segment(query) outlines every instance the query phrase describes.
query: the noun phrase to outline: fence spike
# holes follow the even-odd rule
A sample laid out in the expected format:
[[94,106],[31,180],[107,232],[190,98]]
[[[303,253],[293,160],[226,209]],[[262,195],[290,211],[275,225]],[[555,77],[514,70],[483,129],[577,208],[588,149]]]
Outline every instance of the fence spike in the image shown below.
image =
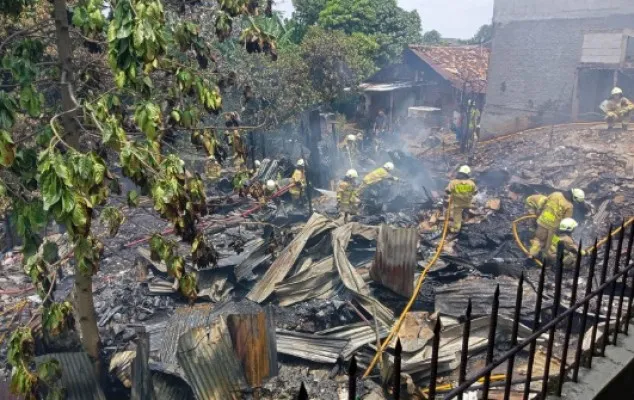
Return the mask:
[[348,392],[348,400],[356,400],[356,384],[357,364],[356,357],[352,356],[348,370],[349,379]]
[[[500,289],[498,284],[495,291],[493,300],[492,309],[490,321],[487,348],[486,359],[486,365],[491,364],[493,360],[494,351],[495,343],[495,337],[496,333],[498,316],[499,302]],[[488,399],[488,395],[490,386],[490,381],[491,373],[489,372],[484,376],[483,391],[483,399]]]
[[[590,368],[592,364],[592,360],[595,354],[597,331],[601,312],[603,295],[606,291],[602,289],[597,297],[595,311],[595,319],[592,331],[590,347],[590,355],[588,359],[588,368]],[[610,228],[605,250],[603,263],[600,277],[599,286],[603,285],[606,281],[607,271],[609,267],[609,262],[612,240],[611,233],[614,227],[610,226]],[[603,331],[606,335],[607,332]]]
[[397,341],[395,349],[394,368],[394,372],[393,391],[395,400],[399,400],[400,398],[401,381],[400,380],[401,368],[402,346],[399,338]]
[[[513,322],[511,337],[511,346],[515,346],[518,342],[517,340],[519,325],[519,320],[521,311],[523,290],[524,273],[522,270],[519,280],[516,295],[516,299]],[[507,362],[507,370],[504,396],[504,400],[508,400],[510,396],[514,365],[515,359],[515,355],[512,355]]]
[[[472,306],[471,299],[469,298],[467,306],[465,313],[465,319],[463,329],[462,347],[461,358],[459,373],[459,384],[461,384],[465,381],[466,377],[467,366],[468,360],[468,354],[470,331],[471,322]],[[459,400],[463,400],[463,393],[460,393]]]
[[[573,373],[572,379],[573,383],[578,381],[578,374],[580,366],[582,349],[583,342],[586,330],[587,318],[589,306],[589,302],[584,302],[580,326],[580,331],[576,350]],[[592,251],[586,286],[585,297],[587,297],[592,291],[592,283],[594,279],[596,263],[598,254],[597,247],[598,240],[595,238],[595,244]]]
[[[535,306],[533,326],[533,332],[535,332],[539,329],[542,306],[543,293],[545,278],[545,273],[548,263],[546,262],[542,267],[540,274],[537,291],[537,297]],[[530,392],[530,386],[532,378],[532,372],[536,347],[536,342],[532,342],[530,343],[527,367],[526,380],[524,388],[524,392],[523,399],[528,400]]]
[[[634,299],[634,275],[632,275],[631,290],[630,295],[628,299],[628,304],[626,310],[625,326],[624,333],[628,336],[629,330],[629,326],[631,315],[632,303]],[[628,241],[628,246],[627,250],[625,268],[629,267],[629,264],[631,260],[632,251],[632,247],[634,243],[634,224],[632,224]],[[627,284],[627,275],[624,275],[625,281]]]
[[[561,393],[563,388],[563,384],[565,380],[568,351],[569,342],[573,324],[573,314],[570,314],[566,322],[566,328],[560,365],[559,378],[557,389],[557,393],[561,398]],[[577,257],[575,267],[571,292],[570,307],[571,307],[575,304],[577,297],[578,280],[581,266],[581,260],[582,242],[580,241],[577,252]]]
[[[625,232],[624,220],[621,225],[621,229],[619,233],[619,236],[616,254],[614,270],[615,275],[619,273],[621,256],[625,236]],[[622,314],[622,310],[623,298],[624,290],[622,289],[619,297],[619,301],[618,306],[616,312],[616,321],[615,330],[612,342],[615,346],[617,344],[618,336],[620,329],[620,321]],[[614,283],[611,293],[610,308],[613,302],[616,295],[617,279]],[[626,282],[625,276],[623,276],[621,280],[623,289]]]
[[[556,265],[555,272],[556,273],[555,280],[555,291],[553,299],[553,304],[552,319],[556,319],[559,314],[559,305],[560,301],[563,272],[563,243],[559,242],[557,249]],[[547,392],[549,381],[550,365],[552,357],[555,336],[556,324],[550,328],[547,346],[541,393],[541,398],[545,398]]]
[[431,365],[430,370],[430,384],[429,388],[428,397],[431,400],[435,399],[436,391],[436,384],[438,368],[439,347],[440,341],[440,336],[441,326],[440,317],[438,317],[433,330],[434,334],[432,345]]
[[308,394],[303,382],[301,384],[299,393],[297,397],[297,400],[307,400],[309,399]]

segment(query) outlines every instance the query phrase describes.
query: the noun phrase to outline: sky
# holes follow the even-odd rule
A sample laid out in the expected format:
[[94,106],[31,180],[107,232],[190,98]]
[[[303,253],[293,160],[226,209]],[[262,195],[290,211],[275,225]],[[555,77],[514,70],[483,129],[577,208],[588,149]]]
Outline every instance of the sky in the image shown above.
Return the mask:
[[[408,10],[416,9],[421,17],[423,30],[427,31],[435,29],[444,37],[466,39],[471,38],[477,31],[480,26],[491,22],[493,11],[493,0],[396,0],[401,8]],[[293,9],[291,0],[276,0],[276,4],[275,8],[285,13],[285,16],[290,17]]]

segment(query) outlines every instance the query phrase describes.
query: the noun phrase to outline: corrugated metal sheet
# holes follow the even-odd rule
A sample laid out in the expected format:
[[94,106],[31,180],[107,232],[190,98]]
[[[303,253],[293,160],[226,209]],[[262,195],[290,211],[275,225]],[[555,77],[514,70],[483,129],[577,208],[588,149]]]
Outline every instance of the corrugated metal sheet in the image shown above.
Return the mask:
[[375,261],[370,271],[370,275],[373,280],[380,283],[397,294],[408,298],[412,296],[414,287],[414,277],[417,264],[417,247],[419,240],[418,230],[414,228],[392,228],[386,225],[381,225],[377,239],[377,249],[375,257]]
[[327,230],[335,228],[337,224],[329,219],[319,214],[315,213],[311,217],[302,230],[294,239],[283,251],[279,257],[275,260],[266,273],[254,286],[248,294],[247,298],[258,303],[265,301],[273,292],[276,284],[282,281],[293,267],[298,257],[311,237]]
[[468,92],[486,93],[487,83],[487,73],[490,54],[490,49],[480,46],[438,46],[410,45],[409,48],[413,53],[459,90],[463,90],[465,84]]
[[332,233],[333,253],[335,265],[346,288],[350,290],[358,303],[370,314],[385,326],[391,327],[394,317],[393,312],[374,298],[370,296],[369,289],[362,277],[351,264],[346,255],[346,249],[352,235],[358,235],[370,240],[375,240],[379,228],[371,226],[367,226],[356,223],[350,223],[336,229]]
[[231,315],[227,316],[227,323],[235,352],[237,357],[240,361],[246,377],[247,382],[252,388],[257,387],[262,387],[265,379],[277,375],[278,370],[277,361],[277,354],[275,328],[271,312],[262,312],[255,314],[251,314]]
[[370,92],[388,92],[401,89],[410,88],[416,85],[418,83],[414,81],[406,81],[404,82],[377,83],[363,83],[359,85],[359,89],[363,91]]
[[[435,311],[448,315],[458,317],[464,314],[469,298],[472,302],[472,311],[474,316],[488,315],[491,310],[492,299],[495,291],[496,285],[500,284],[500,314],[512,315],[515,305],[518,280],[506,277],[499,277],[495,280],[476,277],[471,277],[446,285],[435,287]],[[522,308],[522,313],[526,315],[534,312],[534,306],[537,297],[535,291],[530,285],[524,284],[524,288]],[[543,307],[546,308],[553,301],[545,298]]]
[[192,307],[187,307],[177,308],[171,318],[163,334],[162,343],[159,354],[162,362],[168,364],[177,365],[177,360],[176,356],[179,337],[186,332],[193,328],[210,325],[212,318],[212,313],[214,306],[210,304],[202,304]]
[[58,360],[62,369],[62,374],[61,381],[66,390],[66,400],[105,400],[105,396],[93,371],[93,366],[88,356],[85,352],[75,352],[73,353],[53,353],[35,358],[37,364],[53,359]]
[[281,306],[287,306],[312,299],[330,297],[334,296],[342,284],[335,266],[333,257],[328,257],[314,264],[280,283],[275,286],[275,292]]
[[[327,329],[316,333],[316,335],[322,335],[329,338],[342,339],[349,341],[343,350],[342,355],[345,359],[349,359],[356,351],[367,344],[376,343],[376,331],[373,327],[364,322],[363,322]],[[379,337],[382,339],[386,337],[389,333],[387,327],[379,327]]]
[[277,329],[277,352],[316,362],[327,363],[335,363],[338,357],[342,355],[344,350],[350,341],[346,339],[330,338],[322,336],[282,330]]
[[191,389],[187,383],[181,379],[172,375],[156,372],[152,372],[152,381],[154,390],[155,400],[194,400],[194,396]]
[[198,400],[238,400],[242,398],[241,392],[247,389],[247,385],[243,370],[234,352],[232,342],[227,325],[224,318],[220,317],[210,326],[195,328],[182,335],[179,340],[177,358],[187,377],[192,386],[193,392]]

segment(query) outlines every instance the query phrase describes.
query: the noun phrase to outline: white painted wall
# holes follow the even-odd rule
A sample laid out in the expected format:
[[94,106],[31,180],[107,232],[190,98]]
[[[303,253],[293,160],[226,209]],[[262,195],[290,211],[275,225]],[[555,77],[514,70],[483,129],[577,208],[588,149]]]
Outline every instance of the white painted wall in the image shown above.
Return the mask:
[[634,13],[634,0],[495,0],[494,7],[494,22],[502,24],[515,21],[562,19],[598,18],[621,14],[630,14]]

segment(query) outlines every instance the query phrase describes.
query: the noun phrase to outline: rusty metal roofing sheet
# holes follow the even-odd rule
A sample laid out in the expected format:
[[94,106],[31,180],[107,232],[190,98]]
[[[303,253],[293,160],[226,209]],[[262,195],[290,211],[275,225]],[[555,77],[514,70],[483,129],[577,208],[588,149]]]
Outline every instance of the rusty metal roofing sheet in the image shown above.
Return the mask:
[[160,359],[163,363],[177,365],[177,360],[176,356],[179,337],[186,332],[193,328],[209,325],[212,319],[212,313],[214,306],[210,304],[202,304],[192,307],[185,307],[177,308],[171,318],[162,337],[162,345],[159,352]]
[[[316,335],[322,335],[329,338],[344,339],[349,341],[345,348],[342,350],[342,355],[345,359],[349,359],[356,351],[367,344],[374,343],[377,341],[376,332],[373,326],[369,326],[365,321],[353,324],[341,326],[317,332]],[[382,339],[386,337],[389,333],[387,327],[379,327],[379,337]]]
[[36,363],[39,364],[54,358],[59,361],[62,371],[61,381],[66,390],[66,400],[105,400],[105,396],[93,371],[93,366],[88,356],[85,352],[74,352],[70,353],[54,353],[41,356],[36,358]]
[[177,358],[187,377],[198,400],[238,400],[242,398],[242,392],[247,389],[247,383],[240,363],[234,352],[232,342],[227,325],[224,318],[220,317],[209,326],[195,328],[182,335],[179,340]]
[[490,54],[490,49],[480,46],[438,46],[410,45],[409,50],[426,63],[439,74],[444,78],[451,82],[455,88],[462,90],[465,84],[468,92],[486,93],[487,85],[487,73]]
[[282,281],[293,267],[298,257],[311,237],[327,230],[335,228],[337,224],[326,217],[316,213],[311,216],[311,217],[302,230],[294,239],[283,251],[279,257],[274,261],[265,274],[254,286],[248,294],[247,298],[253,301],[260,303],[267,299],[273,292],[276,284]]
[[322,298],[322,296],[332,297],[337,293],[341,286],[341,280],[334,265],[333,257],[328,257],[314,264],[280,283],[275,286],[275,292],[281,306],[287,306],[315,298]]
[[381,225],[377,239],[377,249],[374,263],[370,271],[370,275],[373,280],[380,283],[387,288],[400,295],[408,298],[412,296],[414,287],[414,276],[417,264],[417,247],[419,239],[417,228],[392,228],[386,225]]
[[349,339],[332,338],[316,335],[283,330],[277,329],[277,352],[316,362],[327,363],[335,363],[338,357],[342,355],[344,350],[349,343]]

